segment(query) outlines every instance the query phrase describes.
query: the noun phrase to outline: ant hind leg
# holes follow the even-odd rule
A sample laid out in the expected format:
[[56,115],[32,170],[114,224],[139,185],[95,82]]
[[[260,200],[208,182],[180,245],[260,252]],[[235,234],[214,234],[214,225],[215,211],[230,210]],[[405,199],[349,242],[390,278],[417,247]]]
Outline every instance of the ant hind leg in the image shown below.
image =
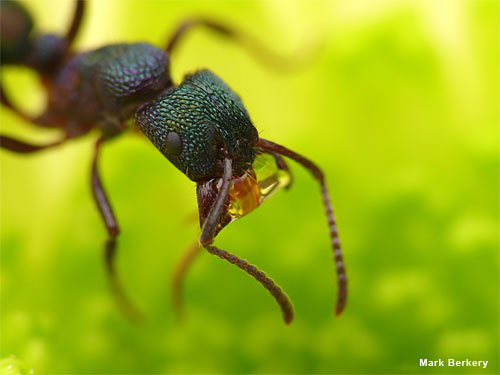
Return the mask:
[[190,30],[199,26],[202,26],[219,34],[225,36],[239,44],[253,55],[260,63],[277,72],[291,71],[300,69],[307,65],[318,52],[318,46],[312,46],[308,45],[307,49],[292,53],[288,56],[277,53],[249,33],[221,22],[202,17],[196,17],[186,20],[180,24],[170,38],[165,48],[168,53],[171,54],[185,34]]

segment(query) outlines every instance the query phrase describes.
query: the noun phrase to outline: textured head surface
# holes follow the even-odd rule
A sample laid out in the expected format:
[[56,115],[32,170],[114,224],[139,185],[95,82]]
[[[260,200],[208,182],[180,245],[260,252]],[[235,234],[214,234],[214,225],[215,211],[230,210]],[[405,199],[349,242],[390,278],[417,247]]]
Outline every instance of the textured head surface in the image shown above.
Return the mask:
[[207,180],[222,175],[222,162],[226,151],[233,160],[233,174],[238,175],[250,167],[255,157],[255,147],[259,136],[251,122],[249,116],[240,99],[221,79],[208,70],[202,70],[186,76],[182,84],[169,90],[156,99],[140,107],[135,116],[137,126],[173,164],[193,181]]

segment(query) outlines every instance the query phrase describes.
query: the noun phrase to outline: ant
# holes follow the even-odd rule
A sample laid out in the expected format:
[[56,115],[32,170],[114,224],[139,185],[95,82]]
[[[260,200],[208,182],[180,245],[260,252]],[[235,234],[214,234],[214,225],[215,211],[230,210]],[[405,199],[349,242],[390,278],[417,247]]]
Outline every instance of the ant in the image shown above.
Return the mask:
[[249,35],[231,27],[203,18],[187,20],[175,31],[163,50],[147,43],[113,44],[86,52],[77,52],[70,48],[81,26],[85,5],[84,0],[76,0],[72,22],[65,35],[39,34],[33,30],[33,20],[25,8],[17,1],[1,1],[1,65],[20,65],[33,69],[39,76],[48,96],[46,110],[40,116],[32,117],[15,107],[0,84],[1,103],[25,120],[39,126],[60,129],[62,136],[56,141],[45,144],[33,144],[0,134],[0,147],[16,153],[27,154],[51,148],[95,130],[100,134],[95,143],[91,172],[91,184],[94,199],[108,233],[104,248],[106,270],[112,291],[119,306],[132,320],[140,319],[140,313],[130,301],[120,284],[114,265],[119,226],[102,184],[98,169],[99,153],[105,142],[127,130],[126,121],[133,117],[138,128],[172,164],[197,184],[197,195],[201,233],[198,243],[187,252],[174,273],[174,305],[180,305],[180,286],[184,273],[196,254],[201,248],[237,266],[252,276],[268,290],[280,306],[286,325],[293,320],[293,307],[288,297],[275,282],[255,266],[231,253],[213,246],[214,238],[229,223],[251,212],[280,187],[288,187],[291,181],[290,170],[283,157],[294,160],[310,171],[320,185],[327,220],[337,275],[338,292],[335,311],[338,316],[344,309],[347,296],[347,281],[336,223],[323,172],[312,161],[285,147],[259,137],[239,96],[215,74],[208,70],[202,70],[186,75],[182,83],[175,85],[169,75],[170,58],[180,39],[192,28],[201,26],[221,34],[241,44],[269,62],[276,62],[271,53]]

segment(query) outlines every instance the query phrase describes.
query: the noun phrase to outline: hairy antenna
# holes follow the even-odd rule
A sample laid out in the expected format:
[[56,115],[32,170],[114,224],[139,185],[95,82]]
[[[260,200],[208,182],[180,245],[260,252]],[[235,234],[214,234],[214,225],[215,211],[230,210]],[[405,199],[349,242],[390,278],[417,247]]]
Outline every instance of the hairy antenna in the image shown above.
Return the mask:
[[308,159],[284,147],[261,138],[258,142],[258,144],[264,152],[277,153],[290,158],[296,161],[312,173],[316,180],[320,183],[323,202],[329,228],[329,231],[337,275],[338,292],[336,306],[336,316],[340,315],[345,307],[347,296],[347,278],[338,233],[336,222],[323,172],[318,166]]
[[249,265],[247,261],[239,258],[235,255],[231,254],[226,251],[213,246],[209,246],[213,241],[216,229],[221,217],[231,184],[232,172],[232,161],[227,156],[224,162],[224,173],[222,185],[215,201],[210,210],[202,227],[202,232],[200,236],[200,243],[210,253],[226,260],[244,270],[252,276],[264,286],[274,296],[282,311],[284,320],[287,325],[293,320],[293,308],[288,296],[284,293],[280,287],[276,285],[272,279],[268,278],[264,272],[260,271],[253,265]]
[[238,258],[237,256],[226,251],[213,246],[205,246],[206,249],[212,254],[226,260],[244,270],[253,277],[267,289],[275,299],[279,305],[281,309],[285,323],[288,324],[293,320],[294,314],[293,307],[288,296],[282,290],[271,278],[267,277],[263,271],[259,271],[256,266],[249,264],[246,260]]

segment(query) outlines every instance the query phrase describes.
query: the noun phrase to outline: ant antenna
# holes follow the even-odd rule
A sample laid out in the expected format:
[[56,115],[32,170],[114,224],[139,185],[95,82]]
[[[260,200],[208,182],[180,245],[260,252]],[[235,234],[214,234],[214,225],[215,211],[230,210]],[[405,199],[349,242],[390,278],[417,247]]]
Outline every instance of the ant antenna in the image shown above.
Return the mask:
[[202,232],[200,236],[200,243],[208,252],[221,258],[226,260],[242,269],[252,276],[268,290],[278,303],[281,309],[285,323],[289,324],[293,319],[294,314],[292,305],[287,295],[282,290],[272,279],[267,277],[265,273],[257,269],[257,267],[248,263],[247,261],[239,258],[235,255],[214,246],[209,246],[213,241],[216,230],[226,202],[231,184],[232,174],[232,161],[227,156],[224,161],[224,173],[222,185],[215,201],[209,212],[205,221],[202,227]]
[[312,173],[316,180],[320,183],[323,202],[327,219],[335,263],[337,275],[338,292],[337,297],[336,307],[335,311],[337,316],[341,314],[345,307],[347,296],[347,278],[339,239],[337,226],[323,172],[318,166],[308,159],[284,147],[267,140],[259,139],[257,144],[263,151],[271,153],[277,153],[290,158],[296,161]]

